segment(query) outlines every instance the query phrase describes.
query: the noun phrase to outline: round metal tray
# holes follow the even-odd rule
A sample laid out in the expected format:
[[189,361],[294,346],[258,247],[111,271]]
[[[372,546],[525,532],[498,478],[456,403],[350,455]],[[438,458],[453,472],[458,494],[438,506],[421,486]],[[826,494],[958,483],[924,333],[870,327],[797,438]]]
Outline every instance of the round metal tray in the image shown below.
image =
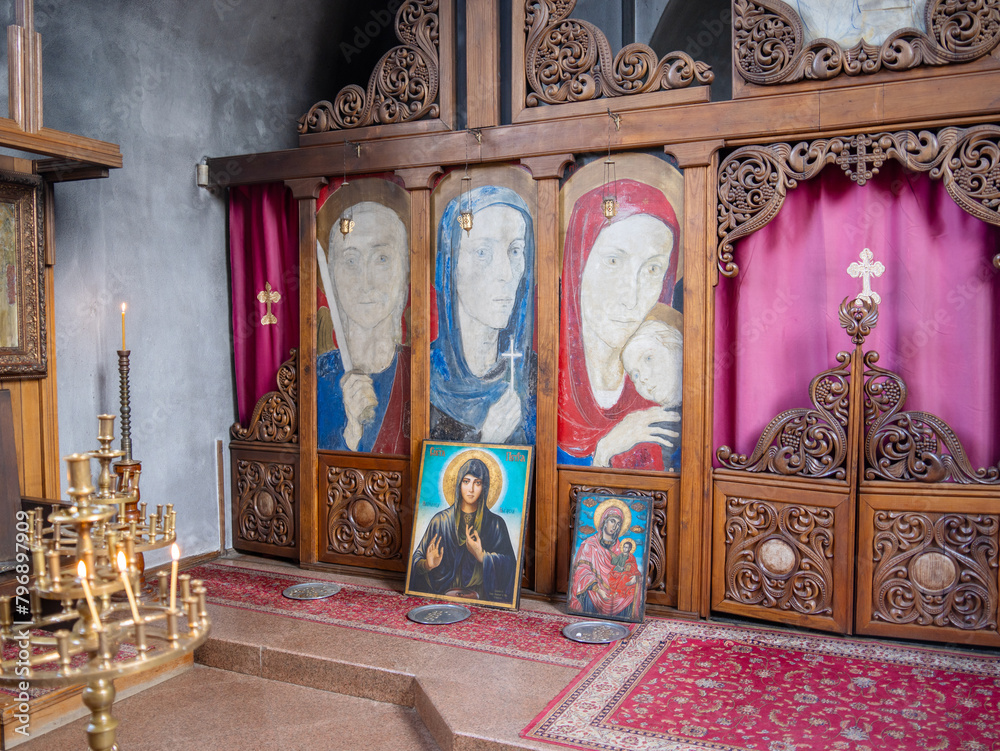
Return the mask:
[[293,585],[283,590],[283,596],[289,599],[296,600],[312,600],[323,599],[335,595],[341,590],[341,586],[335,583],[329,582],[305,582],[299,584]]
[[471,617],[471,611],[467,608],[454,604],[433,604],[416,607],[406,614],[409,619],[417,623],[431,625],[445,625],[459,622]]
[[612,643],[628,636],[630,632],[628,627],[623,624],[592,620],[590,621],[582,621],[569,624],[562,629],[562,634],[568,639],[582,643],[599,644]]

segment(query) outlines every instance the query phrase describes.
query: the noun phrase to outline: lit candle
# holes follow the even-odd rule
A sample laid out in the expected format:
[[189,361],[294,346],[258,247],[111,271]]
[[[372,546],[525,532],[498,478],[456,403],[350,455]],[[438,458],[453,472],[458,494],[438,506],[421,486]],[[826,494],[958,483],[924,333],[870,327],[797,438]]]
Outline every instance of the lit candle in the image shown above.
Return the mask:
[[125,316],[126,304],[122,302],[121,309],[121,317],[122,339],[122,350],[125,351],[126,350],[125,327]]
[[101,624],[88,581],[88,575],[86,565],[84,561],[80,560],[77,567],[78,576],[80,577],[85,596],[94,624],[94,629],[97,631],[103,630]]
[[172,558],[171,571],[170,595],[169,610],[172,611],[175,609],[178,563],[180,555],[178,546],[175,542],[171,547],[171,554]]
[[117,563],[130,605],[135,623],[139,623],[139,614],[136,602],[128,575],[127,564],[125,556],[123,552],[119,551],[117,555]]

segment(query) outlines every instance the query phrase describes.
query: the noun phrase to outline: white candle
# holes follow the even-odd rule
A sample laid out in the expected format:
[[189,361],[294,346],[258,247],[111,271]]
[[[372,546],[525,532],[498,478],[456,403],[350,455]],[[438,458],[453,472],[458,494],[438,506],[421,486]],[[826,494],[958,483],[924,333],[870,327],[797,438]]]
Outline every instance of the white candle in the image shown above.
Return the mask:
[[96,608],[89,585],[86,565],[83,560],[79,560],[77,568],[79,578],[80,577],[86,600],[94,622],[94,627],[96,631],[102,630],[102,626]]
[[123,552],[119,551],[117,555],[117,564],[122,578],[133,615],[134,622],[138,623],[140,619],[137,605],[128,576],[127,564],[125,556]]
[[178,568],[178,563],[180,555],[178,545],[174,542],[171,547],[172,564],[171,565],[171,573],[170,596],[169,608],[172,612],[175,607],[176,591]]

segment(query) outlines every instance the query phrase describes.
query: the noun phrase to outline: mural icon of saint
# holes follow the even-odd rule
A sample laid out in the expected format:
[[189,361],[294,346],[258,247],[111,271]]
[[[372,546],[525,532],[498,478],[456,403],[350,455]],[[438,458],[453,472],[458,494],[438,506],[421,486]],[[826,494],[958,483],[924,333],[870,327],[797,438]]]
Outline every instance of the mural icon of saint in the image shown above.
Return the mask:
[[512,189],[487,184],[470,192],[474,223],[470,232],[463,231],[456,221],[457,212],[470,204],[468,196],[458,196],[449,203],[439,224],[435,282],[438,316],[437,337],[431,346],[431,437],[466,442],[533,444],[535,423],[535,358],[532,351],[533,325],[534,232],[528,206]]
[[679,418],[678,413],[642,396],[628,377],[622,359],[625,346],[657,304],[671,305],[678,259],[679,226],[672,207],[659,189],[627,178],[614,183],[619,202],[617,215],[607,220],[601,211],[603,185],[585,194],[576,202],[568,224],[563,260],[558,443],[560,463],[642,469],[664,469],[661,449],[672,449],[679,441],[679,432],[668,425]]
[[517,561],[504,519],[490,510],[502,495],[502,473],[497,459],[487,452],[472,450],[460,453],[449,463],[443,474],[442,491],[449,507],[433,515],[413,555],[409,586],[411,591],[496,602],[510,602],[513,598],[517,572]]
[[[402,316],[409,296],[409,255],[406,228],[396,212],[376,202],[365,201],[350,207],[356,229],[343,236],[336,224],[331,228],[327,247],[329,278],[332,285],[330,305],[337,307],[343,335],[336,348],[317,357],[319,448],[326,449],[387,453],[406,453],[409,447],[403,431],[403,405],[407,400],[409,359],[402,344]],[[345,373],[343,351],[349,353],[351,368]]]

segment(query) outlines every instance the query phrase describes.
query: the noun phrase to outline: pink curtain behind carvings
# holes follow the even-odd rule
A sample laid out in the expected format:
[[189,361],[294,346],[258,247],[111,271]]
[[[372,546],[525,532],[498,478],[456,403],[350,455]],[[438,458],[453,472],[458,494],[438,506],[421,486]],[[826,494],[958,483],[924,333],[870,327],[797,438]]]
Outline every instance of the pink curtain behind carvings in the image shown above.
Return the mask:
[[838,303],[861,292],[861,280],[850,277],[845,270],[867,246],[887,269],[871,286],[881,297],[879,321],[864,347],[881,353],[880,366],[900,373],[909,388],[905,408],[933,413],[952,425],[975,468],[1000,461],[1000,345],[996,330],[1000,315],[1000,274],[990,262],[1000,250],[1000,230],[973,217],[958,207],[938,180],[907,172],[893,162],[865,186],[854,185],[837,167],[827,167],[820,176],[791,190],[777,216],[765,227],[736,244],[735,258],[740,270],[736,279],[721,278],[717,291],[715,388],[716,402],[713,449],[725,444],[749,455],[767,422],[784,409],[809,406],[808,387],[812,376],[836,365],[835,353],[854,348],[838,321]]
[[[290,349],[298,346],[298,250],[297,205],[290,191],[282,183],[241,186],[230,188],[229,217],[234,355],[238,411],[241,424],[247,425],[257,401],[262,395],[276,388],[276,375],[281,363],[288,359]],[[266,312],[266,305],[257,299],[267,283],[281,296],[280,301],[271,304],[271,311],[277,320],[276,324],[262,325],[261,320]]]

